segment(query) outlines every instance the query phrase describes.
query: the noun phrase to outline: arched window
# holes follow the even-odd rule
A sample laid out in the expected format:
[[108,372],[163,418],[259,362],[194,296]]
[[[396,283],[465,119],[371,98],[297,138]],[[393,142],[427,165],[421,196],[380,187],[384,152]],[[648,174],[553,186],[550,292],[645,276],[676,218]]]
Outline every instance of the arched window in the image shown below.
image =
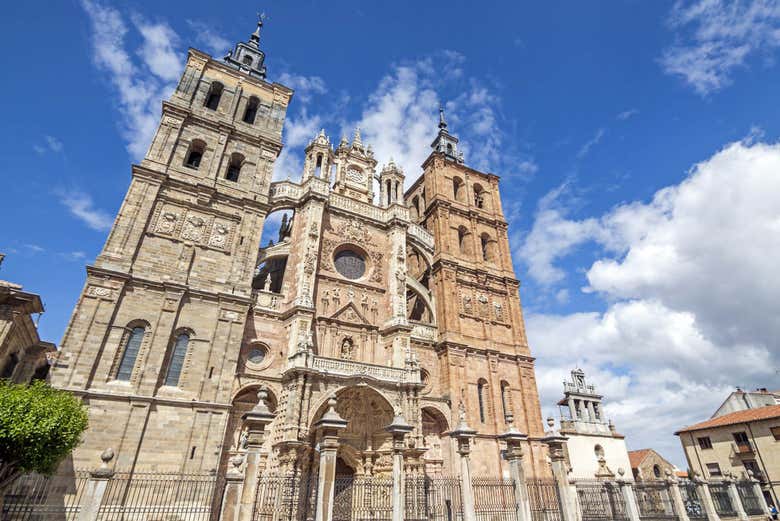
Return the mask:
[[597,459],[603,458],[605,456],[605,452],[603,448],[600,444],[597,444],[594,448],[594,452]]
[[247,55],[245,55],[242,60],[243,64],[250,66],[252,65],[253,60],[251,56]]
[[452,144],[448,143],[446,147],[447,153],[447,154],[451,155],[453,151],[453,149]]
[[222,84],[218,82],[213,82],[206,97],[204,105],[207,108],[211,110],[217,110],[224,88]]
[[661,470],[659,464],[658,466],[657,464],[653,466],[653,473],[656,479],[660,479],[662,476]]
[[225,179],[230,181],[237,182],[239,178],[240,172],[244,159],[242,155],[234,152],[231,156],[229,164],[226,172]]
[[258,109],[259,103],[259,99],[253,96],[249,98],[247,103],[243,118],[242,118],[245,123],[252,124],[254,123]]
[[174,342],[173,348],[169,362],[165,379],[164,385],[169,386],[177,386],[179,381],[190,338],[189,333],[183,332],[177,336]]
[[473,191],[474,189],[474,205],[478,208],[485,208],[485,194],[483,188],[478,184],[474,184]]
[[486,261],[490,260],[490,256],[489,245],[490,239],[487,234],[483,233],[480,238],[481,246],[482,258]]
[[463,182],[460,178],[456,177],[453,180],[453,193],[454,199],[460,201],[462,197],[463,187]]
[[185,159],[184,165],[190,168],[198,169],[205,151],[205,142],[198,140],[193,140],[188,151],[187,155]]
[[142,344],[145,332],[145,328],[141,326],[137,326],[132,328],[127,338],[117,373],[116,380],[128,381],[130,380],[134,366]]
[[487,382],[483,379],[478,381],[477,387],[478,401],[480,421],[481,423],[485,423],[485,396],[486,384]]
[[505,381],[501,381],[501,396],[503,413],[505,418],[509,417],[510,411],[509,383]]
[[459,251],[462,253],[466,253],[466,238],[467,232],[465,226],[460,226],[457,231],[458,235],[458,241]]

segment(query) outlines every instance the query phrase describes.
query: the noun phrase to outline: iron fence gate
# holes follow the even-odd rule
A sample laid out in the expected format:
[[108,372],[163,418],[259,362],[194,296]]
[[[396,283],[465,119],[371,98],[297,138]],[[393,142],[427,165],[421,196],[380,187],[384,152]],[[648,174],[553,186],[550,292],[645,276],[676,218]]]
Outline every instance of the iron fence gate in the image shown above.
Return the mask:
[[392,514],[393,483],[391,478],[369,476],[355,476],[353,477],[337,477],[334,482],[333,521],[392,521]]
[[477,521],[515,521],[517,517],[517,507],[515,498],[514,481],[510,479],[477,477],[472,480],[472,487],[474,498],[474,508]]
[[696,484],[689,480],[681,480],[679,483],[679,488],[687,515],[691,521],[697,521],[706,519],[706,514],[700,498],[698,492]]
[[441,477],[407,476],[405,480],[405,521],[462,521],[462,515],[460,477]]
[[612,482],[602,481],[578,481],[576,485],[577,497],[582,515],[583,521],[623,521],[628,519],[624,500],[618,485]]
[[556,482],[551,479],[531,479],[526,481],[529,498],[532,521],[561,521],[561,500],[558,488]]
[[637,482],[634,486],[638,509],[639,509],[640,519],[650,521],[668,521],[677,519],[673,501],[667,483],[660,481],[655,482]]
[[108,482],[97,516],[99,521],[155,521],[162,519],[169,521],[209,521],[217,518],[225,480],[214,475],[140,473],[116,472]]
[[744,510],[748,516],[760,515],[764,514],[763,508],[759,499],[756,495],[754,485],[751,481],[741,481],[736,484],[740,499]]
[[710,483],[709,488],[717,514],[721,517],[733,517],[737,515],[728,492],[728,484],[724,483]]
[[261,476],[258,480],[253,517],[253,521],[307,521],[315,518],[318,484],[317,474],[304,477],[299,475],[285,474],[269,474]]
[[64,475],[46,476],[38,474],[27,474],[20,477],[14,482],[4,495],[0,504],[2,504],[1,517],[3,521],[36,521],[42,519],[56,519],[64,521],[70,521],[75,520],[80,510],[80,503],[85,491],[89,473],[85,471],[80,471],[71,476]]

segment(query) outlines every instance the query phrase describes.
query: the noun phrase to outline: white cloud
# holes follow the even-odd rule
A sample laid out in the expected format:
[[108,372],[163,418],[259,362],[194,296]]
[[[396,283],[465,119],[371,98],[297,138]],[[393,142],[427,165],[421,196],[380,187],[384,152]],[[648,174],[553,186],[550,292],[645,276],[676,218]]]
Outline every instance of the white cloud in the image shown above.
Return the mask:
[[590,151],[593,147],[600,143],[605,133],[605,128],[599,128],[591,139],[586,142],[579,150],[576,155],[577,158],[580,159],[584,158]]
[[780,45],[780,4],[774,0],[748,0],[740,2],[732,2],[724,0],[697,0],[684,2],[678,0],[672,9],[668,22],[669,26],[676,31],[676,43],[665,50],[660,60],[661,65],[667,73],[679,76],[698,93],[705,96],[730,84],[735,70],[745,65],[748,57],[762,51],[772,51]]
[[780,257],[780,206],[776,195],[780,192],[780,144],[732,143],[695,167],[682,183],[659,190],[650,202],[621,204],[602,216],[576,220],[568,219],[559,201],[566,192],[562,186],[542,201],[532,229],[520,251],[529,266],[529,275],[543,284],[553,285],[566,275],[555,263],[586,242],[598,243],[604,253],[586,272],[587,290],[604,296],[609,304],[604,313],[580,313],[566,316],[530,315],[527,320],[531,347],[547,380],[540,382],[544,403],[553,404],[561,394],[560,380],[575,362],[592,369],[611,403],[607,408],[634,448],[647,445],[671,451],[682,465],[677,440],[671,433],[676,429],[707,417],[734,386],[758,387],[772,384],[780,359],[777,340],[780,336],[780,280],[776,275],[776,259]]
[[179,39],[173,30],[166,24],[148,22],[139,17],[135,17],[134,26],[141,35],[142,43],[136,54],[139,58],[135,61],[126,47],[127,23],[118,10],[91,0],[82,0],[82,5],[89,17],[92,29],[93,59],[97,67],[105,73],[116,91],[121,114],[120,131],[127,144],[128,151],[135,158],[140,158],[145,154],[158,124],[161,100],[168,97],[175,87],[175,81],[179,76],[183,66],[178,56],[184,55],[176,50]]
[[621,112],[617,114],[616,118],[619,120],[624,121],[629,119],[635,116],[640,112],[637,108],[632,108]]
[[71,214],[83,222],[89,227],[97,231],[105,231],[111,228],[113,221],[112,217],[105,211],[94,207],[94,203],[91,197],[87,194],[78,190],[72,190],[68,191],[62,191],[58,193],[59,198],[61,203],[68,209]]
[[211,24],[195,20],[187,19],[186,22],[193,32],[195,40],[198,44],[203,46],[205,51],[209,52],[213,57],[221,57],[233,46],[229,40],[214,30]]
[[323,79],[317,76],[305,76],[284,72],[279,77],[278,82],[294,90],[294,97],[299,100],[302,104],[306,104],[311,101],[312,97],[316,95],[326,94],[327,90],[326,85]]
[[33,145],[33,148],[36,153],[40,155],[43,155],[49,152],[59,153],[64,151],[64,145],[61,140],[53,136],[49,135],[44,135],[43,144],[37,144]]

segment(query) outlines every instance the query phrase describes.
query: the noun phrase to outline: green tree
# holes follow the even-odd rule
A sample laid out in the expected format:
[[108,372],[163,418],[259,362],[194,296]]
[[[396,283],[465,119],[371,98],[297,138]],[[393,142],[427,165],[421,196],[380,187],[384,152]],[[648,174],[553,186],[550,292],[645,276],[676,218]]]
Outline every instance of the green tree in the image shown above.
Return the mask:
[[88,419],[86,408],[78,399],[69,392],[55,389],[44,382],[38,381],[31,384],[15,384],[2,380],[0,384],[0,496],[22,473],[33,472],[49,475],[55,471],[59,464],[79,443],[81,435],[87,427]]

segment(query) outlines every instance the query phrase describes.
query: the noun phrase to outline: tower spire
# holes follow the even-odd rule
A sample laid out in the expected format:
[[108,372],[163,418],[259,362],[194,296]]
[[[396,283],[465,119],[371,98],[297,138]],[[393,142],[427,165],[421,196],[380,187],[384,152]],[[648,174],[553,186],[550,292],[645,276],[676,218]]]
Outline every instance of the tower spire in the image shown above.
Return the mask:
[[258,19],[256,27],[254,31],[250,36],[248,42],[238,42],[233,50],[224,57],[224,61],[233,67],[258,78],[265,79],[266,75],[266,69],[264,64],[265,54],[260,48],[260,36],[266,15],[263,13],[258,13]]
[[257,25],[255,30],[250,36],[250,41],[255,47],[259,48],[260,36],[261,30],[264,24],[264,20],[266,17],[265,13],[257,13],[258,18]]
[[443,105],[440,104],[439,109],[439,121],[438,128],[442,130],[446,130],[447,126],[447,124],[445,120],[444,109]]

